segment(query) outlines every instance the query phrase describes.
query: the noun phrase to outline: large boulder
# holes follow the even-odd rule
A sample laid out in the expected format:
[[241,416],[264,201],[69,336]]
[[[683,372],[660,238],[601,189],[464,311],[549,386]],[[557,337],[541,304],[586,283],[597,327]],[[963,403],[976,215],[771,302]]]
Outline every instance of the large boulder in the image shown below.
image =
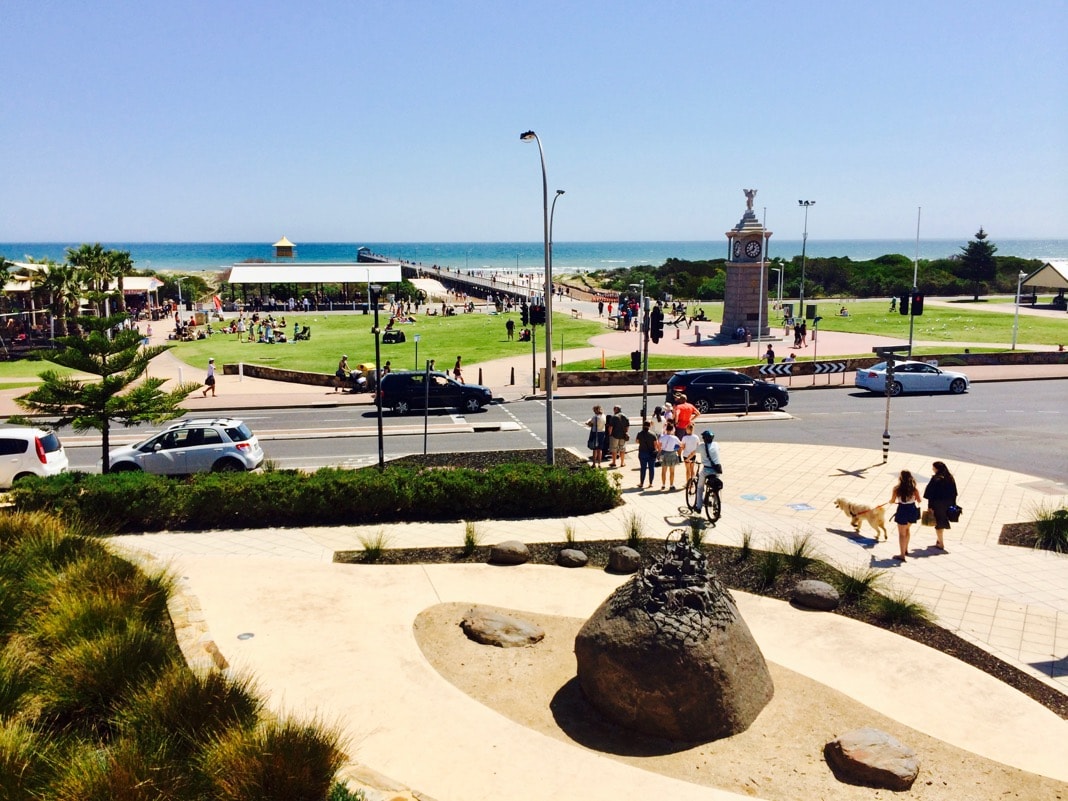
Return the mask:
[[565,548],[559,552],[557,560],[558,565],[569,568],[584,567],[588,564],[588,556],[581,550],[570,548]]
[[489,560],[490,564],[503,565],[517,565],[526,563],[530,557],[529,549],[526,544],[520,541],[513,540],[502,542],[492,546]]
[[476,606],[468,610],[461,622],[461,627],[470,640],[483,644],[506,648],[511,647],[525,647],[535,644],[544,638],[545,633],[542,628],[531,622],[504,614],[484,607]]
[[615,591],[582,627],[575,642],[579,682],[589,702],[612,721],[637,732],[678,741],[709,741],[745,731],[773,696],[774,688],[765,660],[728,591],[706,569],[704,557],[686,542],[668,544],[663,561],[652,564]]
[[792,602],[801,607],[823,611],[830,611],[836,609],[840,602],[840,597],[836,588],[826,582],[810,579],[799,581],[790,594]]
[[827,744],[824,749],[825,759],[838,779],[847,783],[899,791],[909,789],[917,778],[919,769],[919,759],[914,751],[886,732],[868,727],[848,731]]
[[628,546],[615,546],[610,550],[607,568],[607,572],[621,574],[629,574],[638,571],[641,567],[641,556],[638,551]]

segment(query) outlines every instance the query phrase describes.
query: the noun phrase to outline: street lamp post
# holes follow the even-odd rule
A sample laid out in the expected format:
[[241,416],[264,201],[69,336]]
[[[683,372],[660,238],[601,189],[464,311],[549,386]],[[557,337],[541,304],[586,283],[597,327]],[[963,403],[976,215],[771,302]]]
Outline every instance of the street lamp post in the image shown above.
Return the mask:
[[648,354],[649,332],[648,317],[649,311],[644,291],[644,278],[637,284],[632,284],[628,286],[640,288],[640,294],[639,313],[641,317],[639,327],[639,350],[642,354],[643,389],[641,413],[643,422],[647,419],[648,403]]
[[778,285],[777,294],[777,304],[780,309],[782,305],[782,282],[783,272],[782,268],[776,267],[769,267],[769,270],[775,271],[777,274],[777,281]]
[[799,297],[799,302],[800,308],[799,315],[803,320],[805,316],[804,299],[804,289],[806,266],[807,232],[807,221],[809,208],[815,205],[815,201],[807,200],[798,200],[799,206],[805,208],[802,256],[802,272]]
[[537,143],[540,157],[543,183],[544,271],[545,327],[546,419],[546,463],[552,466],[555,462],[553,431],[552,362],[552,338],[551,334],[552,316],[552,287],[549,208],[546,171],[543,146],[535,131],[529,130],[520,135],[521,141],[533,141]]
[[1012,346],[1012,350],[1016,349],[1017,342],[1019,310],[1023,279],[1027,277],[1027,273],[1018,272],[1018,282],[1015,300],[1015,307],[1013,327]]
[[374,319],[372,331],[374,335],[375,345],[375,383],[374,388],[377,413],[377,430],[378,462],[379,470],[384,472],[384,448],[383,415],[380,386],[381,376],[380,339],[378,297],[382,286],[368,283],[368,297],[374,309]]

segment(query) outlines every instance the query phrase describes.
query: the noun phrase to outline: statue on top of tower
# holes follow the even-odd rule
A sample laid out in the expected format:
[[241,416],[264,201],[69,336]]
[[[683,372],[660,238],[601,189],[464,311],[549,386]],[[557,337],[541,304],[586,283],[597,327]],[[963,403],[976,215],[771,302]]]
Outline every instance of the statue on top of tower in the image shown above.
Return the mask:
[[754,189],[742,189],[746,197],[747,206],[747,210],[752,211],[753,209],[753,203],[758,190]]

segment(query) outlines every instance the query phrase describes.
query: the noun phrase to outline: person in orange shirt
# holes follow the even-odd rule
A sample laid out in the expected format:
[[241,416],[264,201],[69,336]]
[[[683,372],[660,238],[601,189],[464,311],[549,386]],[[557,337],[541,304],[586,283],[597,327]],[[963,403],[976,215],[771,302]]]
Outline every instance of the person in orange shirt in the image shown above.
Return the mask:
[[685,394],[681,394],[677,396],[677,401],[673,409],[675,426],[678,431],[685,432],[690,425],[694,424],[699,415],[699,413],[695,406],[689,403]]

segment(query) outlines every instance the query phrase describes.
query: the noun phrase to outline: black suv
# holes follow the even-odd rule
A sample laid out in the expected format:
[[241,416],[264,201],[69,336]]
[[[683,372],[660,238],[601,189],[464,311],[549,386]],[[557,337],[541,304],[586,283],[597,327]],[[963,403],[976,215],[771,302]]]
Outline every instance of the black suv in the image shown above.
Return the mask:
[[492,401],[491,389],[481,385],[460,383],[440,372],[431,372],[427,381],[428,373],[420,371],[394,371],[383,376],[378,397],[383,407],[400,414],[406,414],[411,410],[429,408],[456,408],[464,412],[476,412]]
[[789,400],[787,387],[753,378],[737,371],[722,369],[695,369],[677,372],[667,383],[666,401],[674,403],[677,394],[685,394],[690,402],[703,414],[721,408],[742,409],[755,408],[767,411],[775,411],[787,405]]

